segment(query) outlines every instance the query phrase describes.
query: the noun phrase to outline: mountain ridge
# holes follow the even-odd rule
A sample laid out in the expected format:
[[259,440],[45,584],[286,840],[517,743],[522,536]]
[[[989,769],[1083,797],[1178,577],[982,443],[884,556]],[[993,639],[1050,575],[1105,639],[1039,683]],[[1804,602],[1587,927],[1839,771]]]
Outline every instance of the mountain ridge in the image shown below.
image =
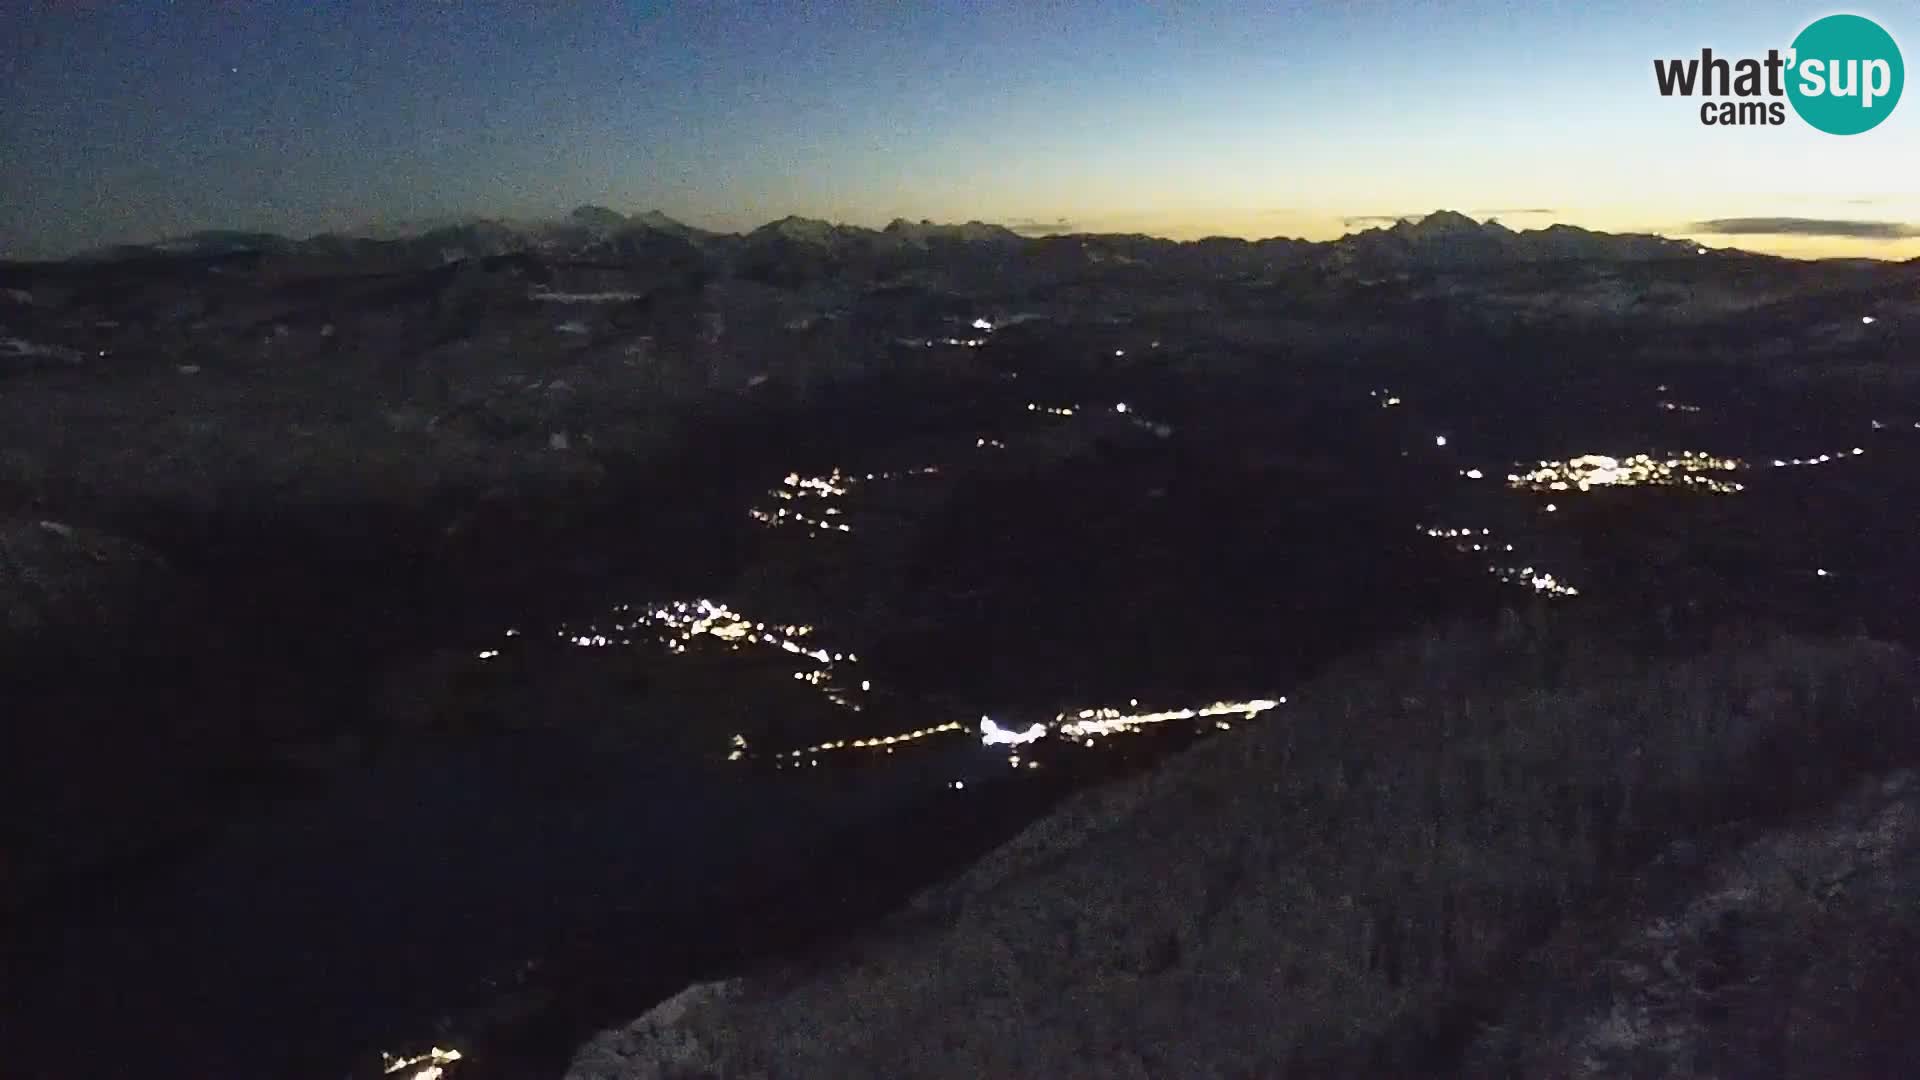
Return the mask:
[[1078,255],[1088,261],[1126,266],[1161,260],[1223,268],[1222,264],[1320,261],[1333,267],[1378,270],[1437,269],[1567,260],[1634,262],[1694,255],[1701,250],[1689,242],[1648,234],[1614,234],[1558,224],[1519,232],[1491,218],[1483,222],[1449,209],[1320,242],[1279,236],[1254,239],[1213,236],[1188,241],[1137,233],[1074,232],[1028,237],[1005,225],[974,220],[959,224],[897,218],[881,229],[791,214],[743,232],[721,232],[683,223],[656,209],[627,214],[601,206],[585,204],[559,219],[527,222],[481,217],[454,219],[410,233],[386,229],[294,239],[269,233],[210,230],[144,245],[120,245],[70,257],[67,262],[110,261],[132,257],[207,256],[252,253],[282,257],[392,253],[431,263],[525,252],[575,257],[647,250],[649,236],[683,241],[706,253],[757,268],[752,276],[792,277],[799,270],[769,266],[822,257],[839,268],[956,253],[1053,257]]

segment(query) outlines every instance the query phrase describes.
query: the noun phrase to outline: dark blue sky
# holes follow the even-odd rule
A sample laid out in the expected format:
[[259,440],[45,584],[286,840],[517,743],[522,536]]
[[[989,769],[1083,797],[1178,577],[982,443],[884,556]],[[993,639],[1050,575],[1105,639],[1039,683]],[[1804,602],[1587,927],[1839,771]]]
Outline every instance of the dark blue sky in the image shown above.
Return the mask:
[[[1049,221],[1170,233],[1337,235],[1349,218],[1422,212],[1443,205],[1530,226],[1552,220],[1669,231],[1696,217],[1817,216],[1910,192],[1895,148],[1915,145],[1912,107],[1870,135],[1838,141],[1803,130],[1707,131],[1651,92],[1651,58],[1782,46],[1816,12],[1793,3],[1379,3],[834,3],[391,3],[0,0],[0,254],[33,255],[214,227],[263,228],[296,234],[461,213],[544,215],[590,201],[629,211],[656,207],[705,225],[740,229],[792,212],[877,225],[894,216]],[[1814,149],[1835,158],[1832,170],[1793,176],[1778,164]]]

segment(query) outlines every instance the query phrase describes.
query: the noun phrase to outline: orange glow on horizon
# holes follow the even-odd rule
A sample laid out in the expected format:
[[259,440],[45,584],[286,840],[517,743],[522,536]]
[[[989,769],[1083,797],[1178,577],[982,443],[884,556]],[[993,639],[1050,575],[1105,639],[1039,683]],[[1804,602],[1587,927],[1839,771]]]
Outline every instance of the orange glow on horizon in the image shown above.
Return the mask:
[[[1898,261],[1920,258],[1920,236],[1893,239],[1777,233],[1723,234],[1699,229],[1696,222],[1668,225],[1647,225],[1648,215],[1624,215],[1617,213],[1508,216],[1462,211],[1479,221],[1496,220],[1521,233],[1559,223],[1609,233],[1658,235],[1693,242],[1712,249],[1732,249],[1798,259],[1841,258]],[[1188,242],[1208,237],[1234,237],[1251,240],[1281,237],[1323,242],[1393,223],[1383,215],[1376,220],[1365,215],[1290,215],[1282,222],[1274,215],[1226,214],[1158,219],[1132,215],[1090,216],[1070,221],[1074,233],[1138,233]],[[1418,221],[1426,212],[1404,214],[1406,219]]]

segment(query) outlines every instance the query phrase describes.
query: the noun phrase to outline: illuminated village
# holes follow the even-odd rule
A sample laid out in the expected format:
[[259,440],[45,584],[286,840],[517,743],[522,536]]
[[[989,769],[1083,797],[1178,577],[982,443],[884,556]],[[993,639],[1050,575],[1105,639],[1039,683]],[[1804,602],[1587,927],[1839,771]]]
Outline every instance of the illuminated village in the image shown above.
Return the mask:
[[394,1076],[406,1073],[400,1080],[440,1080],[447,1075],[447,1066],[462,1061],[464,1057],[461,1051],[434,1046],[426,1052],[414,1055],[398,1056],[383,1053],[383,1075]]
[[[756,521],[771,528],[790,526],[804,526],[810,535],[853,532],[851,524],[845,521],[828,519],[841,517],[845,510],[834,501],[847,496],[863,483],[938,474],[939,466],[925,466],[906,470],[858,474],[844,473],[836,468],[823,477],[805,477],[790,472],[769,495],[776,503],[770,508],[755,506],[747,512]],[[983,437],[976,446],[985,447],[991,443]],[[806,507],[821,505],[818,513],[811,513]],[[995,441],[992,445],[1005,446]]]
[[1508,474],[1508,486],[1516,490],[1539,492],[1587,491],[1599,487],[1667,486],[1678,485],[1715,494],[1730,494],[1744,490],[1741,484],[1716,478],[1708,474],[1739,471],[1744,465],[1737,459],[1717,457],[1703,452],[1685,451],[1676,456],[1659,458],[1643,453],[1620,459],[1605,455],[1591,454],[1564,461],[1543,461],[1529,472]]
[[[1751,467],[1740,459],[1689,450],[1674,456],[1657,457],[1642,452],[1623,459],[1593,453],[1563,461],[1541,461],[1531,470],[1507,474],[1509,488],[1533,492],[1584,492],[1599,488],[1619,488],[1639,486],[1676,486],[1713,494],[1733,494],[1745,490],[1745,485],[1713,475],[1738,472]],[[1772,468],[1819,466],[1866,455],[1865,447],[1855,447],[1804,457],[1771,459]],[[1478,479],[1479,469],[1463,471],[1462,475]]]

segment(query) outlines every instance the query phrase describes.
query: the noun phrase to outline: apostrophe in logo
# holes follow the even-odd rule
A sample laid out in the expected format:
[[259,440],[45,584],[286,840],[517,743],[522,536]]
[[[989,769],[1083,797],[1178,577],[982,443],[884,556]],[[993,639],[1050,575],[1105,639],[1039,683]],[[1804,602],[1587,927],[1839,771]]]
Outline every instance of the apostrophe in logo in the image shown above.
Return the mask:
[[1895,109],[1904,85],[1904,67],[1898,45],[1887,31],[1872,20],[1853,14],[1836,14],[1817,19],[1802,30],[1787,50],[1769,49],[1764,58],[1731,59],[1714,55],[1712,48],[1703,48],[1697,59],[1654,60],[1656,85],[1662,97],[1704,97],[1698,113],[1702,126],[1777,126],[1787,122],[1787,105],[1811,127],[1835,135],[1859,134],[1878,126]]
[[1823,17],[1807,26],[1793,41],[1787,93],[1794,110],[1811,126],[1830,134],[1851,135],[1869,131],[1887,118],[1899,100],[1905,80],[1901,52],[1889,33],[1873,21],[1850,13]]

